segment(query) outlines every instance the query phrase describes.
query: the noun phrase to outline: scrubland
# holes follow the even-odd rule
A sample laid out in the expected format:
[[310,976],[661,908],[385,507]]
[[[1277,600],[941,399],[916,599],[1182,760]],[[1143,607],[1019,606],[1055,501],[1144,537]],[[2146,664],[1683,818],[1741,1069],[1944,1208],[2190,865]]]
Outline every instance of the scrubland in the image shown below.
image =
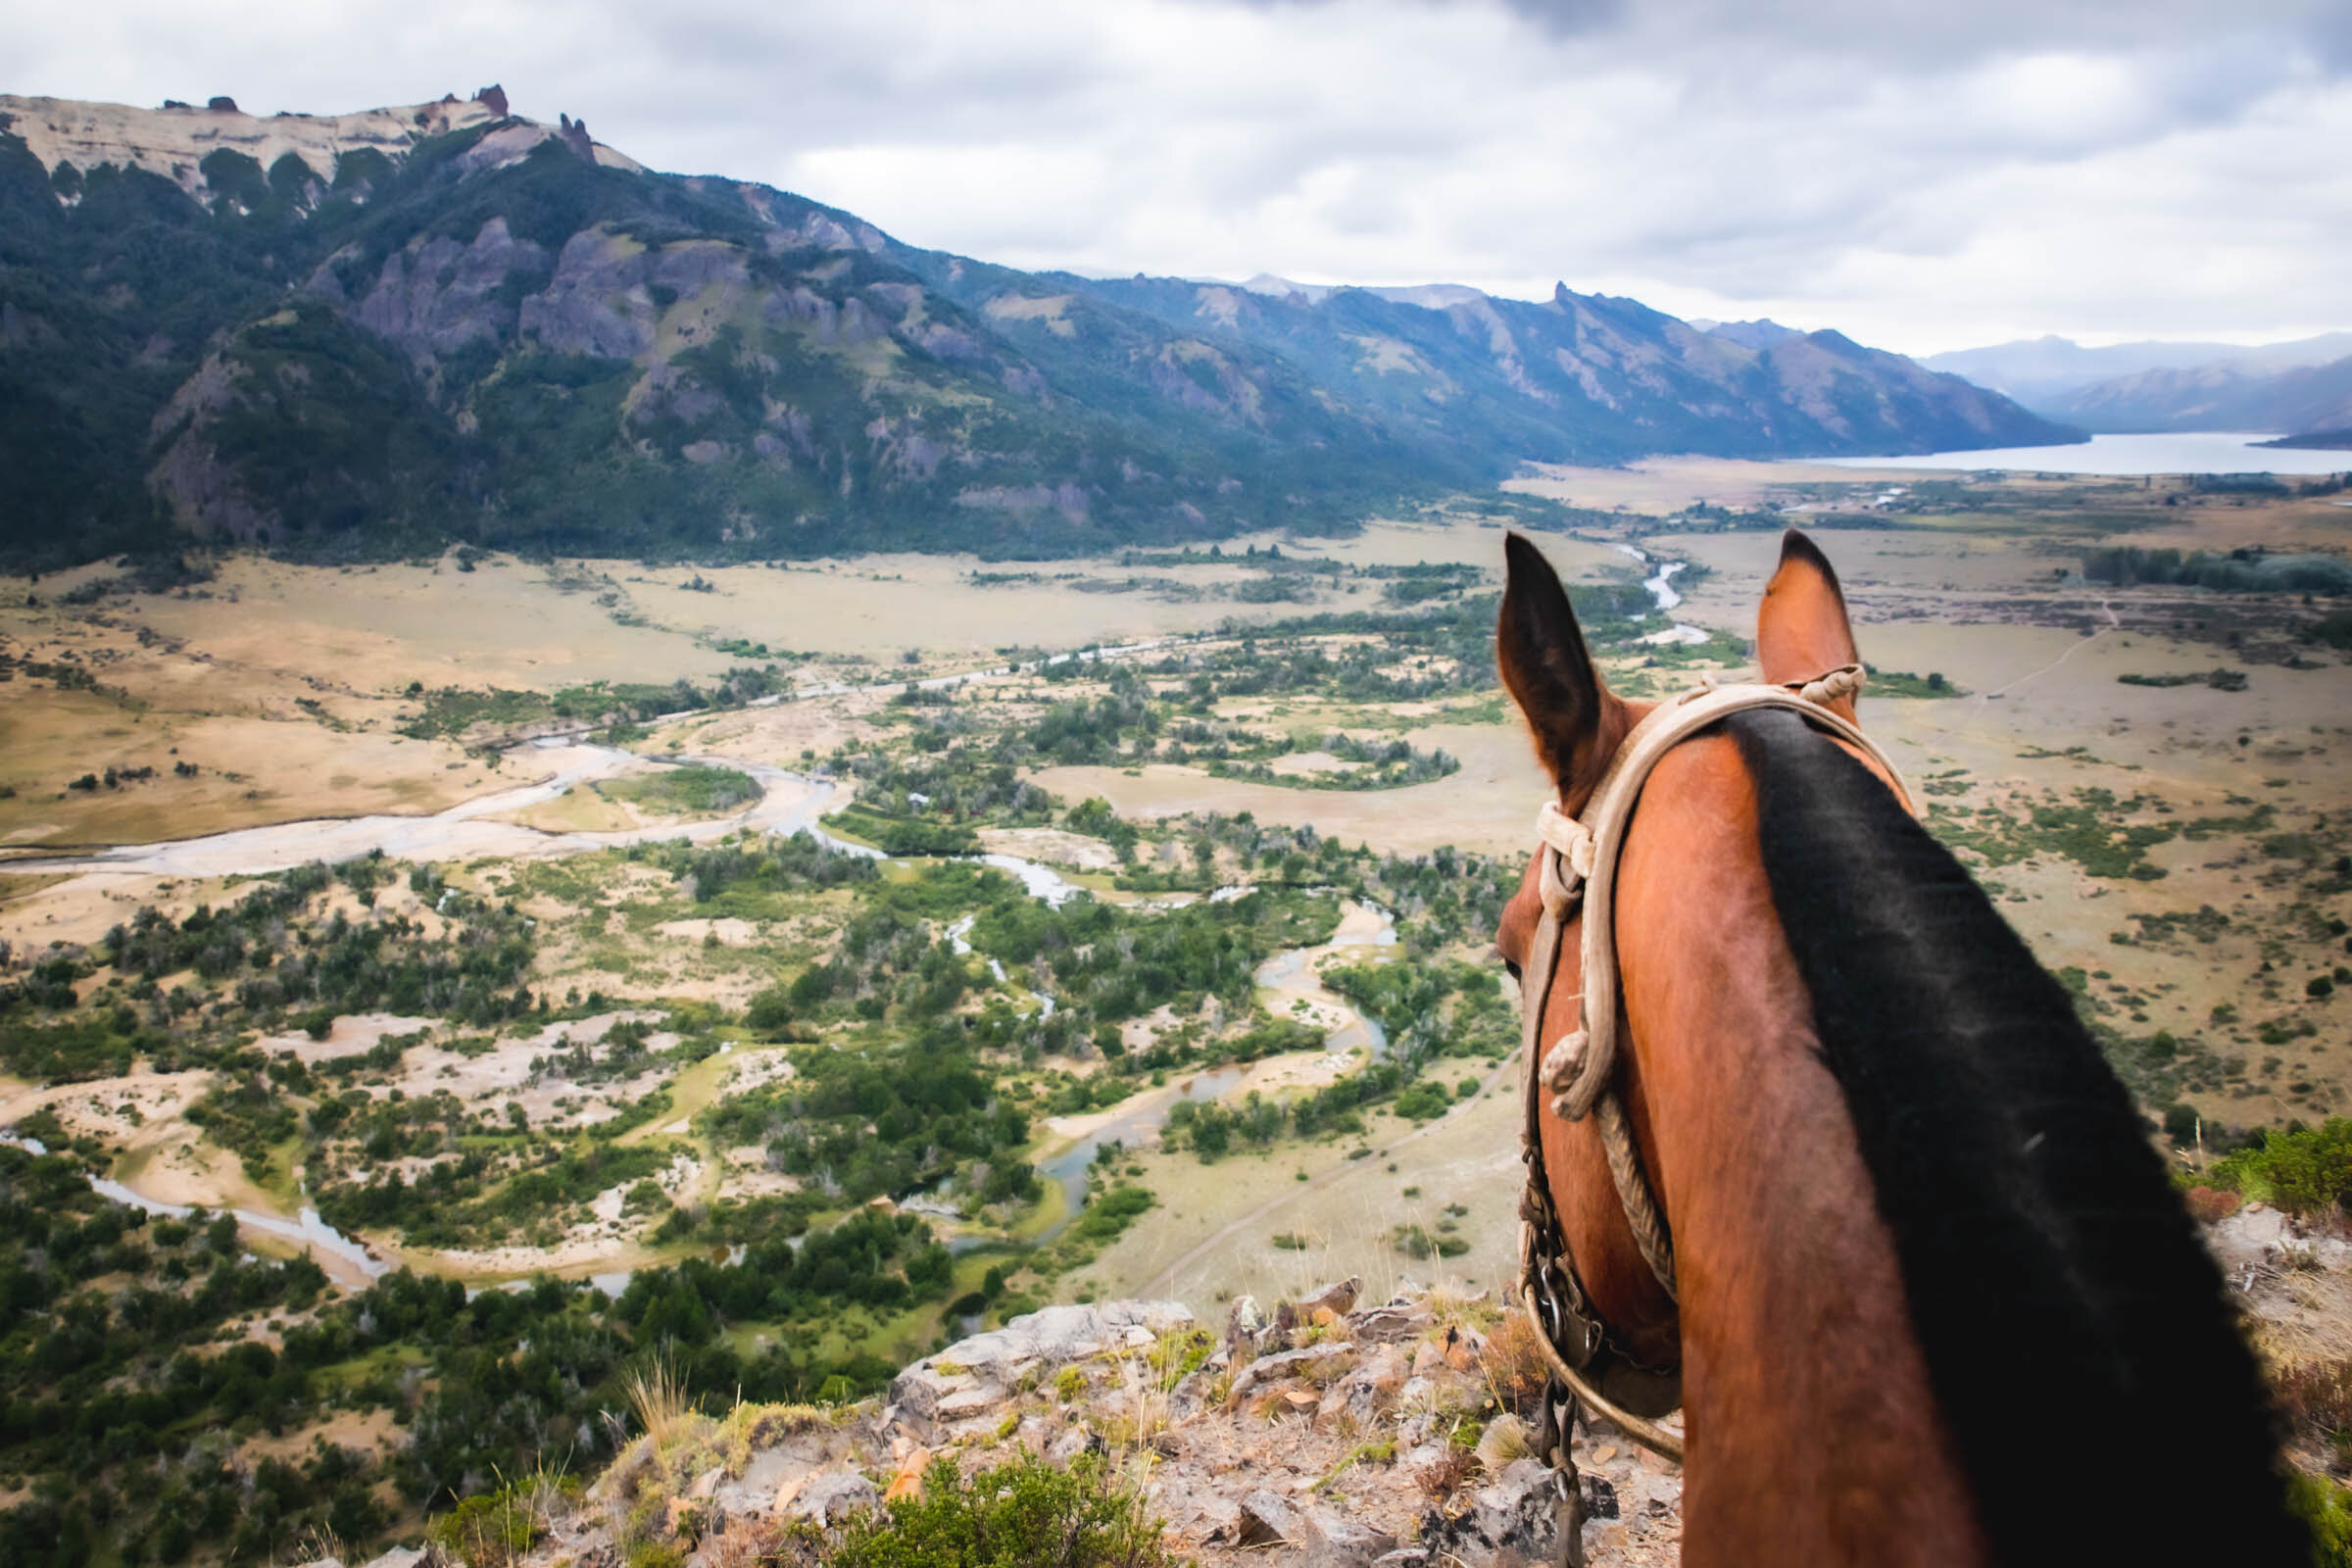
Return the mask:
[[[1485,951],[1544,784],[1491,663],[1500,529],[1433,512],[1342,536],[1020,566],[934,557],[710,569],[470,557],[335,570],[235,557],[167,593],[143,592],[99,568],[0,586],[1,1121],[48,1153],[7,1150],[12,1255],[62,1257],[32,1313],[96,1312],[77,1357],[14,1392],[37,1416],[0,1461],[23,1496],[100,1459],[52,1401],[117,1398],[146,1431],[201,1419],[221,1435],[211,1469],[165,1461],[191,1518],[219,1505],[220,1459],[254,1468],[308,1432],[349,1458],[277,1460],[250,1548],[284,1552],[302,1528],[368,1541],[564,1445],[601,1458],[620,1378],[662,1345],[696,1394],[822,1401],[864,1393],[944,1338],[1051,1300],[1174,1295],[1202,1313],[1332,1276],[1494,1291],[1514,1264],[1518,1103],[1509,997]],[[1546,534],[1613,685],[1645,696],[1739,667],[1783,524],[1806,521],[1838,568],[1874,682],[1861,707],[1953,847],[2078,1003],[2185,1176],[2248,1192],[2273,1179],[2243,1152],[2345,1113],[2352,1077],[2351,624],[2334,597],[2086,577],[2115,548],[2342,560],[2352,514],[2328,497],[2220,494],[2176,481],[1942,480],[1712,461],[1543,473],[1522,483],[1579,509],[1573,533]],[[207,1548],[49,1500],[47,1514],[167,1561]],[[1665,562],[1685,602],[1663,616],[1638,579]],[[84,1178],[201,1213],[125,1210]]]

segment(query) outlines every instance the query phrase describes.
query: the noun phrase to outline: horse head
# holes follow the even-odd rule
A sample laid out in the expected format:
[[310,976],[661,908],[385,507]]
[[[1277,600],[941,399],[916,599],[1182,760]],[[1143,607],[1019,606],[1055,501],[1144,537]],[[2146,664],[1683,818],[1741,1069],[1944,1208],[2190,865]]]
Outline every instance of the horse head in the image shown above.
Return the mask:
[[[2259,1378],[2140,1118],[2071,1004],[1958,862],[1916,822],[1892,770],[1854,722],[1860,662],[1838,578],[1811,541],[1789,530],[1758,612],[1759,685],[1659,706],[1609,692],[1557,576],[1530,542],[1509,538],[1497,663],[1555,788],[1538,854],[1500,918],[1496,947],[1530,1003],[1528,1122],[1538,1175],[1526,1210],[1551,1221],[1603,1370],[1675,1371],[1685,1422],[1685,1563],[1938,1564],[2101,1560],[2278,1560],[2291,1542]],[[2167,1508],[2163,1434],[2174,1411],[2192,1404],[2204,1435],[2202,1482],[2229,1491],[2229,1507]],[[2101,1411],[2095,1445],[2021,1414],[2016,1393],[2063,1387]],[[2050,1519],[2039,1480],[2065,1472],[2104,1503],[2096,1518]],[[1666,1379],[1592,1379],[1586,1386],[1640,1418],[1639,1391],[1674,1388]]]

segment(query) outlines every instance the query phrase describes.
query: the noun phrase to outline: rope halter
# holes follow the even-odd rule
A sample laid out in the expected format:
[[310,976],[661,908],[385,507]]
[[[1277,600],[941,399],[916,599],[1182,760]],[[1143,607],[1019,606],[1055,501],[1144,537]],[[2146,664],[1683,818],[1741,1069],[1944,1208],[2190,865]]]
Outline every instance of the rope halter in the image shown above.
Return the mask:
[[[1813,726],[1856,748],[1886,772],[1908,810],[1918,809],[1893,761],[1854,724],[1826,706],[1860,693],[1866,676],[1860,664],[1846,664],[1804,682],[1715,684],[1712,678],[1645,714],[1620,745],[1580,815],[1570,816],[1554,799],[1544,802],[1536,821],[1542,912],[1522,976],[1523,1049],[1527,1074],[1524,1151],[1529,1169],[1522,1237],[1522,1298],[1556,1376],[1586,1401],[1642,1443],[1679,1459],[1680,1438],[1604,1398],[1588,1373],[1609,1332],[1592,1312],[1566,1248],[1544,1173],[1539,1105],[1571,1123],[1592,1118],[1630,1233],[1668,1298],[1678,1298],[1672,1236],[1647,1177],[1615,1081],[1620,1012],[1614,907],[1616,870],[1632,816],[1649,773],[1675,745],[1738,712],[1768,708],[1795,711]],[[1583,907],[1578,1023],[1545,1046],[1540,1038],[1567,921]],[[1552,1330],[1554,1323],[1577,1330],[1565,1346]]]

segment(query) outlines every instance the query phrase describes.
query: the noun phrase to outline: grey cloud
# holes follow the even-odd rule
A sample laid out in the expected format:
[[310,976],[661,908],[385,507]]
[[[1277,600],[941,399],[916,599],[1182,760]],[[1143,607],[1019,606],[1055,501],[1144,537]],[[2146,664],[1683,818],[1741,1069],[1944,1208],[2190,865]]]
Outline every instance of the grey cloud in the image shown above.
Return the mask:
[[2313,329],[2352,323],[2352,283],[2333,263],[2352,238],[2352,176],[2333,152],[2352,138],[2352,9],[2339,0],[864,0],[853,8],[808,0],[481,0],[441,10],[410,0],[100,0],[70,15],[26,6],[0,13],[0,57],[18,63],[5,90],[153,101],[231,92],[250,108],[334,111],[504,81],[519,113],[585,115],[599,136],[660,168],[766,180],[856,212],[915,242],[1026,266],[1241,276],[1259,270],[1361,282],[1469,281],[1547,293],[1554,276],[1709,315],[1772,315],[1934,347],[1976,332]]

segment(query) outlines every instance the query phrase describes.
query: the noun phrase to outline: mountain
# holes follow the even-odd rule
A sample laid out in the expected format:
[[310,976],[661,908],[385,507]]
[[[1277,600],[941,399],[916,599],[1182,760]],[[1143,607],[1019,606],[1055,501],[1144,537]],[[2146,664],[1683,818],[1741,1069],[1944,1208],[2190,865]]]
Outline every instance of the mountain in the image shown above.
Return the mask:
[[1615,463],[1658,451],[1761,456],[1936,450],[2067,439],[2071,433],[1971,384],[1825,331],[1745,343],[1603,295],[1514,302],[1453,285],[1379,290],[1028,273],[904,244],[850,214],[755,183],[650,172],[563,115],[554,126],[517,117],[495,86],[465,99],[333,117],[244,115],[227,99],[159,110],[0,96],[0,450],[15,503],[0,514],[0,558],[34,565],[201,537],[318,557],[381,556],[456,539],[562,554],[798,556],[889,547],[1034,556],[1226,534],[1258,526],[1342,527],[1379,505],[1492,485],[1526,461]]
[[2269,372],[2234,361],[2183,369],[2155,369],[2103,381],[2077,390],[2053,406],[2067,416],[2091,429],[2129,431],[2209,429],[2300,432],[2335,430],[2352,426],[2352,356],[2325,364]]
[[1759,318],[1751,321],[1726,322],[1693,319],[1689,324],[1717,336],[1753,348],[1761,349],[1802,334],[1768,318]]
[[1937,370],[1954,373],[2039,411],[2059,411],[2071,407],[2071,395],[2095,383],[2160,370],[2182,370],[2227,364],[2254,374],[2319,365],[2352,354],[2352,332],[2339,332],[2256,347],[2204,342],[2153,340],[2090,348],[2056,335],[1927,356],[1920,363]]

